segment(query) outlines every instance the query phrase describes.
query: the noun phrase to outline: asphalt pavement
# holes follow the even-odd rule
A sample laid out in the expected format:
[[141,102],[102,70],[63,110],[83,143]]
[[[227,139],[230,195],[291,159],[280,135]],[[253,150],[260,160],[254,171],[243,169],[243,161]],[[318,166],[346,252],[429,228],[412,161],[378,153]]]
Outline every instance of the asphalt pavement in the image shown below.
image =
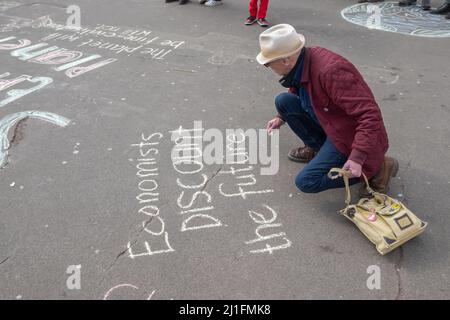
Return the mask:
[[[276,175],[261,175],[261,164],[206,164],[193,161],[188,165],[171,161],[174,145],[183,146],[173,135],[192,133],[195,121],[201,121],[203,130],[216,129],[223,133],[223,147],[227,145],[226,129],[262,129],[275,114],[274,97],[283,90],[276,75],[256,62],[260,25],[244,26],[249,1],[225,0],[221,7],[209,8],[192,1],[184,6],[159,0],[0,1],[0,142],[10,147],[0,149],[6,162],[0,172],[0,299],[373,299],[450,299],[450,139],[449,64],[450,40],[447,36],[416,36],[367,28],[342,19],[341,11],[357,2],[349,0],[271,0],[267,18],[271,24],[289,23],[306,36],[308,45],[323,46],[344,56],[357,66],[372,89],[382,111],[390,142],[389,154],[400,160],[400,173],[392,182],[389,194],[399,199],[428,224],[427,232],[384,257],[350,222],[336,212],[344,207],[344,190],[333,190],[314,195],[298,192],[293,181],[304,165],[287,160],[288,149],[301,143],[287,127],[282,127],[274,152],[279,152],[279,169]],[[80,8],[81,29],[66,29],[67,23]],[[374,269],[380,272],[379,288],[367,286]],[[450,23],[441,18],[440,27],[450,31]]]

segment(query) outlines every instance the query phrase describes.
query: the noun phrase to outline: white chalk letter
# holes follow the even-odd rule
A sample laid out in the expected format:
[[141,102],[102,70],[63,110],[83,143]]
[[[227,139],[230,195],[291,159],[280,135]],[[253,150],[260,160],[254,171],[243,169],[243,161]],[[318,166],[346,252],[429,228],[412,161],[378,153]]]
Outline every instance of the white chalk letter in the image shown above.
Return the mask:
[[75,289],[80,290],[81,288],[81,265],[71,265],[67,268],[66,273],[71,275],[67,278],[67,279],[66,283],[67,287],[70,291]]

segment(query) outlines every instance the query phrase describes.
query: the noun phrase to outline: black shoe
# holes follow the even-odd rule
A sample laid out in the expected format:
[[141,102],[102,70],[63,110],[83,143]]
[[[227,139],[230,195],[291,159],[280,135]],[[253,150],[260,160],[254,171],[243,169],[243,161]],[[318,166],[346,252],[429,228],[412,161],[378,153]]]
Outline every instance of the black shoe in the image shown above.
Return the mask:
[[399,1],[398,5],[401,6],[410,6],[415,5],[417,4],[417,0],[403,0]]
[[431,8],[431,6],[429,5],[422,5],[422,9],[425,11],[429,11]]
[[442,14],[449,13],[450,11],[450,3],[446,3],[435,9],[430,11],[430,13],[435,14]]
[[180,0],[179,4],[182,5],[186,4],[190,1],[188,0]]

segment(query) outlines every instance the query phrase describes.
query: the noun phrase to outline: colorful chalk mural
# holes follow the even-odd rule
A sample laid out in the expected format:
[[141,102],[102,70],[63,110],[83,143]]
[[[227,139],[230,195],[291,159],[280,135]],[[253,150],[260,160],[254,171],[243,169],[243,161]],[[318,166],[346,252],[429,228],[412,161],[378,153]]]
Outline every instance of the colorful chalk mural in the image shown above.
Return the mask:
[[445,16],[432,14],[424,10],[419,6],[400,7],[397,2],[384,2],[386,3],[372,4],[366,3],[353,5],[342,10],[341,15],[346,21],[371,29],[379,30],[414,36],[424,37],[441,38],[450,37],[450,20],[445,19]]

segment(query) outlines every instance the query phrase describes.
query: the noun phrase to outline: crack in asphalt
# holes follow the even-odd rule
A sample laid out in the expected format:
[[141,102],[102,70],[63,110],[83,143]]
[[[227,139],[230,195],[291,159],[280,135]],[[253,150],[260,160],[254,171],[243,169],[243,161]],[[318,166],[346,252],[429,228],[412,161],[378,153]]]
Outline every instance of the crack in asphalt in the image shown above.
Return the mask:
[[23,118],[25,119],[20,120],[16,125],[13,132],[13,135],[10,141],[10,146],[16,146],[24,137],[23,128],[24,130],[25,123],[28,118]]
[[[143,226],[136,232],[134,236],[131,237],[130,246],[131,249],[133,246],[137,241],[137,239],[140,235],[145,229],[149,223],[151,223],[153,216],[148,219],[149,220],[144,221]],[[159,211],[160,210],[166,206],[167,206],[169,202],[167,202],[159,206]],[[127,249],[123,251],[117,256],[116,260],[121,256],[127,251],[128,251],[128,247]]]
[[[101,281],[100,281],[99,285],[100,287],[103,282],[105,278],[105,277],[113,267],[114,267],[118,260],[128,252],[129,248],[131,249],[137,242],[138,241],[137,239],[145,229],[146,228],[148,224],[150,224],[154,217],[150,217],[148,220],[144,221],[143,226],[136,232],[134,236],[131,237],[130,245],[128,249],[128,246],[118,254],[116,256],[112,262],[107,268],[105,271]],[[158,208],[161,209],[169,204],[169,202],[167,202],[163,204]]]
[[[128,247],[117,255],[114,260],[106,270],[105,275],[112,269],[119,259],[121,257],[131,248],[133,247],[133,245],[137,243],[137,239],[145,229],[146,228],[148,224],[150,224],[154,217],[150,217],[147,221],[144,221],[143,225],[136,233],[131,239],[129,249]],[[207,180],[201,191],[204,191],[209,183],[211,181],[218,175],[223,168],[222,164],[217,171],[209,178]],[[159,210],[168,205],[168,201],[159,207]],[[103,281],[103,279],[100,283],[100,285]]]
[[401,180],[400,186],[402,195],[403,195],[404,200],[402,201],[406,204],[407,204],[409,199],[407,195],[406,194],[406,188],[405,181],[404,177],[405,177],[407,172],[411,167],[411,160],[410,160],[407,165],[405,169],[403,174],[403,178]]
[[221,165],[219,169],[210,177],[212,178],[208,178],[206,182],[205,183],[205,184],[201,190],[202,191],[204,191],[209,183],[211,181],[216,177],[223,168],[223,165]]
[[[401,297],[403,292],[402,279],[401,271],[404,259],[404,252],[403,247],[399,247],[398,249],[399,255],[398,253],[398,258],[395,264],[395,270],[397,277],[397,291],[396,295],[395,300],[399,300]],[[407,173],[411,167],[411,160],[409,160],[403,173],[403,177],[402,177],[400,186],[401,188],[401,192],[403,195],[403,201],[407,206],[409,198],[406,193],[406,190],[405,177]]]
[[2,262],[1,260],[0,265],[4,263],[10,259],[12,257],[10,256],[6,257]]
[[[98,286],[100,287],[103,283],[104,281],[106,276],[109,272],[114,266],[120,258],[121,257],[128,251],[128,247],[127,247],[117,255],[116,256],[113,261],[108,267],[105,271],[100,282]],[[138,240],[133,240],[135,241],[131,244],[134,245],[137,241]]]
[[[20,141],[24,138],[24,135],[23,130],[25,125],[25,121],[29,118],[25,118],[21,120],[15,125],[13,132],[13,135],[9,142],[9,148],[7,149],[11,149],[13,147],[17,146]],[[6,167],[9,163],[9,161],[8,160],[0,169],[2,169]]]
[[395,269],[397,277],[398,282],[397,285],[397,293],[395,299],[395,300],[399,300],[403,292],[402,282],[401,269],[403,264],[404,258],[404,252],[402,247],[399,247],[398,251],[399,253],[397,262],[395,264]]

